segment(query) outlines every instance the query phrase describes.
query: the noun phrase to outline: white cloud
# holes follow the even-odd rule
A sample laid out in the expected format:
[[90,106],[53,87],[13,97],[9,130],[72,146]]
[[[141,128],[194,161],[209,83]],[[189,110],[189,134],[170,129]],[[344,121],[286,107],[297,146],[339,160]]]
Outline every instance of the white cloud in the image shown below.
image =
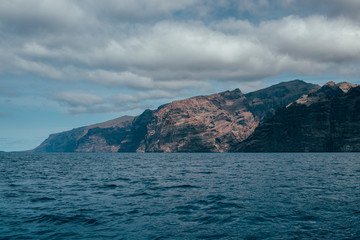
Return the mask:
[[[236,20],[231,18],[215,23],[214,27],[198,22],[185,22],[163,21],[148,27],[119,34],[96,35],[94,40],[87,42],[88,34],[74,37],[70,35],[60,41],[53,38],[36,39],[28,42],[23,39],[14,42],[10,49],[1,49],[6,55],[10,55],[9,51],[16,54],[12,67],[8,66],[6,70],[10,71],[15,68],[19,71],[28,72],[45,77],[70,81],[87,81],[107,86],[124,86],[136,89],[167,89],[186,88],[193,84],[197,87],[205,86],[208,80],[226,81],[231,80],[245,81],[278,75],[283,72],[290,72],[306,74],[320,74],[332,70],[341,73],[339,69],[344,68],[346,64],[358,63],[360,54],[360,45],[358,39],[360,35],[360,28],[358,24],[344,18],[327,19],[321,16],[313,16],[305,18],[291,16],[277,20],[264,21],[257,25],[246,21]],[[87,47],[77,47],[83,39]],[[22,46],[20,51],[15,49],[18,45]],[[113,30],[110,26],[105,26]]]
[[117,103],[136,102],[140,102],[145,100],[164,99],[172,99],[176,97],[177,97],[178,93],[177,92],[161,90],[151,90],[149,91],[142,91],[132,94],[118,94],[112,98],[113,101]]
[[87,72],[87,79],[88,79],[93,82],[101,84],[110,86],[117,85],[122,85],[127,86],[133,88],[151,88],[154,86],[154,82],[151,78],[143,76],[138,75],[128,71],[121,72],[117,72],[104,70],[94,70],[96,71],[91,71]]
[[[218,1],[188,0],[184,1],[146,0],[128,1],[105,1],[31,0],[27,1],[15,0],[5,0],[0,3],[0,73],[38,76],[46,82],[50,79],[69,85],[73,83],[92,86],[96,84],[108,90],[121,89],[122,95],[117,95],[117,102],[135,103],[155,99],[170,99],[181,96],[187,96],[186,91],[199,92],[203,89],[210,89],[213,82],[231,86],[245,85],[249,89],[255,88],[252,82],[258,83],[261,79],[287,73],[310,75],[315,74],[358,75],[360,58],[360,24],[342,13],[352,8],[358,9],[357,2],[349,0],[342,5],[334,0],[329,0],[329,8],[314,14],[310,8],[308,15],[299,10],[297,15],[274,17],[270,19],[260,17],[254,21],[235,18],[245,11],[254,16],[263,15],[267,10],[279,7],[283,14],[290,12],[292,8],[303,9],[298,6],[300,2],[295,0],[281,1],[258,0],[254,1],[243,0],[235,2],[227,0]],[[113,111],[113,102],[106,103],[107,97],[94,95],[84,92],[65,91],[57,94],[54,99],[72,106],[72,112],[90,112]],[[309,7],[310,2],[314,3],[313,9],[321,9],[324,5],[322,1],[307,1],[303,3]],[[234,14],[228,17],[225,13],[231,9],[239,11],[239,15]],[[339,10],[334,16],[328,12],[338,6]],[[128,89],[135,91],[133,95],[124,93]],[[184,19],[184,11],[190,15]]]
[[118,94],[112,98],[114,102],[119,103],[136,102],[137,102],[141,99],[137,98],[137,96],[136,96],[131,94]]
[[17,57],[16,56],[13,63],[13,67],[15,67],[15,69],[19,69],[22,72],[36,74],[42,77],[50,78],[55,79],[63,79],[64,77],[62,73],[54,66],[45,63],[40,61],[36,61],[28,60]]
[[272,47],[277,52],[281,54],[287,54],[295,58],[303,58],[315,62],[321,62],[323,63],[332,62],[336,63],[356,61],[360,60],[360,41],[358,41],[360,36],[360,26],[344,18],[328,19],[322,16],[313,16],[306,18],[301,18],[293,16],[289,16],[279,21],[270,21],[262,23],[260,27],[260,32],[262,36],[262,41]]
[[126,112],[134,110],[138,110],[143,111],[143,110],[148,108],[152,108],[154,106],[137,103],[123,103],[125,104],[109,105],[103,105],[87,106],[83,106],[71,107],[67,109],[66,113],[71,115],[90,114],[102,113],[117,112],[117,113],[122,112]]
[[195,89],[193,88],[199,89],[203,88],[210,87],[211,84],[209,82],[198,80],[199,81],[191,80],[171,80],[171,73],[165,73],[169,76],[168,81],[164,80],[165,81],[157,81],[155,85],[155,88],[161,89],[176,90],[186,89],[190,88],[191,89]]
[[86,92],[78,91],[63,91],[55,94],[54,93],[53,99],[54,99],[62,103],[65,103],[73,107],[87,107],[104,103],[105,101],[104,99],[96,95],[91,94]]

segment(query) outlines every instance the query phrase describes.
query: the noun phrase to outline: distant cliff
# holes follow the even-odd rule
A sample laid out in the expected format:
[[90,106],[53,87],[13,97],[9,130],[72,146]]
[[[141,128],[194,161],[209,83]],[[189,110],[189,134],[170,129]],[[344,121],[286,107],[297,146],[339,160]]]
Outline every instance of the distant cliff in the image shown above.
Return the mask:
[[39,152],[226,152],[236,148],[240,143],[249,137],[260,123],[273,116],[277,109],[289,104],[305,94],[317,90],[319,86],[298,80],[278,84],[252,93],[244,94],[238,89],[205,96],[199,96],[166,104],[155,110],[147,110],[137,117],[125,117],[99,124],[75,129],[65,132],[51,135],[38,147],[33,150]]
[[135,117],[128,116],[124,116],[106,122],[78,128],[60,133],[52,134],[42,143],[32,151],[39,152],[115,152],[118,150],[116,143],[120,141],[122,136],[126,135],[130,128],[132,121]]
[[251,136],[232,150],[237,151],[264,152],[327,152],[350,151],[360,151],[360,87],[349,83],[344,83],[336,84],[330,81],[317,91],[304,96],[286,107],[280,108],[273,117],[267,120],[260,125]]
[[273,115],[276,109],[286,105],[312,90],[317,89],[316,85],[306,83],[302,81],[291,81],[293,82],[282,83],[248,94],[244,94],[238,89],[237,89],[207,96],[200,96],[188,99],[173,102],[161,107],[153,113],[147,128],[144,138],[136,151],[155,152],[227,152],[233,147],[247,138],[263,120]]

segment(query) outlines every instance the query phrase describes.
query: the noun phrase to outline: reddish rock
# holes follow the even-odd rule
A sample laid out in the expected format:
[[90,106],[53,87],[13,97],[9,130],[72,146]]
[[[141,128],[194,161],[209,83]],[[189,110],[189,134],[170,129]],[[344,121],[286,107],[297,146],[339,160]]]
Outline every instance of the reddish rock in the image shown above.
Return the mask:
[[238,89],[206,96],[200,96],[177,101],[164,105],[153,111],[149,110],[134,118],[128,118],[117,121],[111,121],[52,135],[34,151],[63,151],[86,152],[228,152],[251,135],[259,124],[273,115],[278,107],[285,106],[299,98],[299,97],[319,88],[318,86],[298,80],[289,82],[281,83],[252,93],[244,94]]

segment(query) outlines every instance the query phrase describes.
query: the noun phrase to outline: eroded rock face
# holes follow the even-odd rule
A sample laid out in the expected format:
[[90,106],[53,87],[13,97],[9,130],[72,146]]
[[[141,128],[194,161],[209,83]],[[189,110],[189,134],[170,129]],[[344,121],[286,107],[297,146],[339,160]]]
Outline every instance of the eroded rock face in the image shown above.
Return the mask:
[[224,152],[229,151],[252,134],[259,124],[273,115],[276,109],[289,104],[305,94],[317,89],[317,85],[309,84],[298,80],[282,83],[252,93],[244,94],[238,89],[206,96],[200,96],[177,101],[164,105],[153,111],[147,110],[135,118],[129,117],[116,119],[107,122],[52,135],[33,151],[59,152],[63,151],[72,152]]
[[139,145],[136,151],[147,152],[226,152],[230,150],[248,137],[262,121],[272,116],[278,107],[284,106],[297,99],[301,96],[319,88],[317,85],[309,84],[298,80],[282,83],[251,93],[245,95],[238,89],[237,89],[207,96],[200,96],[173,102],[163,106],[153,112],[151,118],[148,118],[147,131]]
[[233,143],[240,142],[248,137],[254,130],[257,126],[259,122],[247,108],[247,98],[237,89],[230,92],[229,91],[208,96],[201,96],[173,102],[161,108],[154,112],[152,120],[147,128],[147,133],[144,143],[144,151],[151,152],[221,152],[228,151]]
[[317,91],[304,96],[298,100],[284,108],[279,109],[274,116],[260,125],[250,137],[233,150],[237,151],[268,152],[277,152],[281,151],[296,152],[323,152],[346,151],[360,151],[360,87],[349,83],[344,83],[336,84],[332,82],[326,84]]
[[128,116],[125,116],[105,122],[84,127],[78,128],[72,130],[54,134],[51,134],[43,143],[33,150],[36,152],[116,152],[119,148],[118,143],[120,139],[125,138],[130,130],[131,123],[134,117]]

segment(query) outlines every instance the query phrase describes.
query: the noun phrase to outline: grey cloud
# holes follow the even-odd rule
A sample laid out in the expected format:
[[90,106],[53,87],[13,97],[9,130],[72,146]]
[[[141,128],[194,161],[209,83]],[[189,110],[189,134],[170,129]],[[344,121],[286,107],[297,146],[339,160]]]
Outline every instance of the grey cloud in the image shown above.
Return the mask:
[[183,10],[196,5],[202,1],[198,0],[185,0],[179,1],[157,0],[139,0],[135,1],[121,0],[107,0],[105,5],[103,1],[94,1],[82,1],[81,4],[85,7],[90,7],[89,11],[95,11],[95,15],[96,14],[103,18],[107,18],[114,19],[122,21],[147,20],[161,16],[165,16],[169,15],[174,12]]
[[[201,21],[201,16],[190,19],[157,21],[159,16],[168,16],[179,11],[203,8],[204,16],[218,8],[226,10],[236,7],[237,11],[261,14],[266,9],[271,9],[278,5],[283,14],[288,13],[301,2],[295,0],[279,1],[258,0],[254,1],[243,0],[237,2],[225,0],[219,1],[202,1],[198,0],[176,1],[157,0],[153,1],[67,1],[5,0],[0,2],[0,73],[29,74],[70,83],[79,81],[93,83],[109,87],[149,90],[176,90],[208,87],[211,81],[253,81],[287,72],[306,74],[321,74],[331,71],[337,74],[359,74],[360,48],[359,40],[360,30],[359,23],[339,13],[358,6],[357,2],[348,0],[341,6],[334,0],[328,1],[330,8],[341,8],[334,18],[311,14],[307,17],[293,15],[272,20],[263,20],[257,23],[231,18],[220,20],[215,17],[207,21]],[[38,26],[37,33],[25,38],[21,32],[23,27],[28,29],[30,25]],[[86,106],[86,104],[72,100],[67,96],[57,96],[59,101],[72,105]],[[322,1],[301,1],[307,4],[314,3],[312,13],[322,8]],[[140,21],[139,12],[144,14],[144,22]],[[106,13],[112,14],[111,19],[104,19]],[[146,18],[153,18],[154,22],[147,23]],[[96,104],[105,104],[98,98]],[[134,18],[139,19],[136,23],[130,22]],[[118,20],[119,16],[130,21]]]
[[[190,88],[198,88],[196,89],[210,87],[210,83],[209,83],[205,81],[197,80],[199,81],[191,80],[181,80],[185,78],[180,78],[176,80],[171,80],[172,78],[171,74],[175,74],[170,72],[166,72],[159,75],[162,76],[169,76],[167,77],[163,78],[168,80],[169,81],[163,80],[165,81],[157,81],[155,84],[155,88],[162,89],[174,90],[178,90]],[[153,75],[156,77],[156,74]]]
[[[360,48],[358,38],[360,31],[359,26],[345,19],[335,19],[331,20],[318,16],[308,18],[290,17],[277,20],[263,22],[258,26],[245,21],[227,20],[216,25],[212,28],[197,22],[180,23],[176,22],[161,22],[149,28],[143,29],[127,37],[113,38],[106,40],[107,44],[88,43],[88,49],[78,49],[69,47],[68,51],[48,48],[41,44],[41,39],[36,43],[24,43],[23,52],[13,61],[16,68],[50,78],[72,81],[81,79],[108,86],[121,85],[133,88],[162,88],[171,87],[177,84],[169,82],[191,81],[195,79],[199,82],[211,79],[220,80],[241,80],[258,79],[269,76],[273,76],[283,72],[320,72],[332,68],[334,63],[344,63],[358,61]],[[104,40],[110,36],[98,36]],[[70,66],[60,67],[65,64]],[[67,39],[70,43],[72,38]]]
[[86,24],[90,22],[89,17],[83,12],[81,8],[72,1],[62,0],[49,1],[29,0],[4,0],[0,2],[0,20],[4,28],[6,28],[10,31],[15,31],[19,34],[28,34],[41,33],[71,30],[81,30],[80,24]]
[[177,92],[160,90],[151,90],[143,92],[145,91],[138,92],[134,94],[119,94],[113,97],[112,100],[117,103],[136,102],[140,102],[145,100],[164,99],[171,99],[175,98],[178,94]]
[[64,92],[59,92],[55,94],[54,93],[53,99],[54,99],[60,102],[65,103],[73,107],[87,107],[104,103],[105,101],[104,99],[96,95],[95,95],[80,91],[62,91]]
[[119,94],[115,96],[111,99],[115,102],[118,103],[137,102],[140,100],[137,96],[130,94]]
[[[120,102],[120,96],[116,101],[114,97],[111,102],[108,102],[103,98],[97,95],[81,91],[63,91],[54,94],[51,99],[55,100],[67,107],[66,113],[72,115],[87,114],[100,113],[117,112],[121,112],[128,111],[136,109],[140,109],[142,110],[151,106],[143,103],[133,101],[133,99],[129,98],[131,96],[124,95],[123,98],[128,97],[125,102]],[[145,96],[144,93],[140,93],[136,94],[142,99],[144,99],[148,96]],[[150,97],[157,93],[150,91],[146,94]]]
[[[23,51],[14,58],[13,63],[16,69],[46,77],[70,81],[84,80],[108,86],[125,86],[136,89],[165,88],[172,88],[196,79],[199,86],[209,79],[222,80],[242,80],[257,79],[276,75],[282,72],[320,73],[329,69],[333,69],[333,64],[359,61],[359,42],[357,37],[360,33],[360,27],[349,20],[340,18],[330,20],[320,16],[301,18],[291,16],[283,19],[263,22],[257,26],[246,21],[228,20],[219,23],[212,28],[198,22],[179,23],[175,22],[161,22],[149,28],[143,29],[128,37],[112,38],[105,44],[89,43],[88,49],[78,49],[70,47],[66,50],[52,49],[41,44],[41,39],[36,43],[24,43]],[[106,36],[98,36],[105,40]],[[70,43],[72,38],[67,39]]]
[[279,21],[272,21],[261,23],[260,31],[263,42],[268,44],[281,54],[287,54],[293,57],[302,58],[315,62],[324,63],[336,63],[360,61],[360,41],[358,41],[360,34],[360,26],[344,18],[328,19],[322,16],[314,16],[306,18],[301,18],[293,16],[289,16]]
[[63,78],[63,74],[54,66],[39,61],[35,61],[23,59],[19,57],[15,57],[14,59],[13,66],[17,69],[21,69],[21,71],[23,71],[39,75],[39,76],[56,79],[61,79]]
[[261,21],[273,19],[277,19],[291,15],[295,15],[303,17],[314,15],[323,15],[329,18],[336,18],[340,16],[351,19],[360,19],[360,2],[356,0],[284,0],[241,0],[237,1],[227,1],[233,3],[232,7],[238,10],[238,15],[233,17],[258,19]]
[[138,75],[128,71],[120,72],[109,71],[103,70],[96,70],[94,71],[90,71],[88,72],[86,77],[91,81],[97,83],[110,86],[118,85],[122,85],[127,86],[133,88],[150,88],[154,87],[154,82],[151,78],[143,76]]
[[153,107],[151,105],[147,105],[139,103],[122,103],[124,104],[113,105],[109,105],[89,106],[83,106],[71,107],[67,109],[66,113],[71,115],[90,114],[98,113],[119,112],[124,112],[138,109],[142,110]]
[[356,0],[341,0],[343,1],[335,0],[294,0],[287,6],[292,10],[297,9],[297,11],[305,13],[311,15],[315,13],[325,15],[329,17],[337,17],[342,16],[351,19],[355,19],[360,20],[360,1]]

